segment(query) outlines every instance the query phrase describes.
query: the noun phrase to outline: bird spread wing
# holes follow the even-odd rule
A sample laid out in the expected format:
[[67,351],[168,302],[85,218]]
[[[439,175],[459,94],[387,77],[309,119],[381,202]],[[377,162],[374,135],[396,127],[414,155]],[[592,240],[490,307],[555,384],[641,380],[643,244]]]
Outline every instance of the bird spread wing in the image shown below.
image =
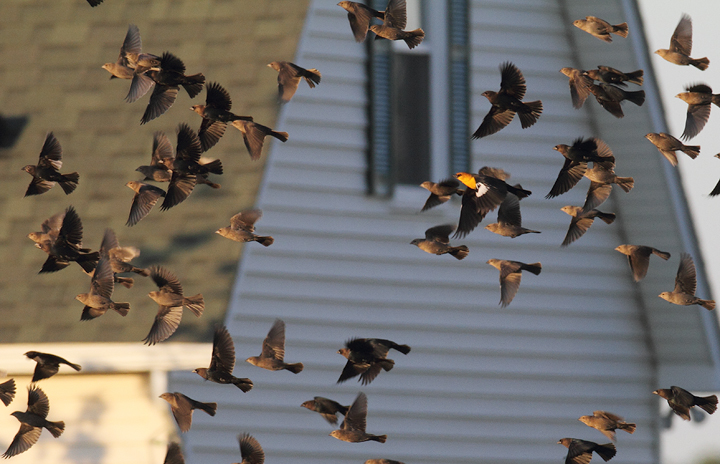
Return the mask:
[[692,258],[688,253],[683,253],[676,277],[675,282],[675,287],[672,293],[684,293],[690,295],[695,295],[697,283],[695,266]]
[[367,398],[364,393],[360,392],[355,400],[348,410],[345,416],[344,425],[344,430],[355,430],[364,432],[366,429],[367,403]]
[[687,56],[691,56],[692,46],[692,23],[691,19],[688,15],[684,14],[675,29],[671,38],[669,51],[677,52]]
[[263,342],[262,352],[261,357],[266,358],[272,358],[281,361],[284,359],[285,333],[285,325],[283,321],[279,319],[277,319],[269,331]]
[[235,362],[235,352],[234,343],[226,327],[225,326],[221,326],[216,328],[213,341],[213,351],[210,366],[210,370],[219,370],[231,374],[234,368]]
[[39,158],[38,166],[46,168],[51,167],[58,171],[62,166],[62,148],[52,132],[49,132],[46,137],[45,141],[40,153]]

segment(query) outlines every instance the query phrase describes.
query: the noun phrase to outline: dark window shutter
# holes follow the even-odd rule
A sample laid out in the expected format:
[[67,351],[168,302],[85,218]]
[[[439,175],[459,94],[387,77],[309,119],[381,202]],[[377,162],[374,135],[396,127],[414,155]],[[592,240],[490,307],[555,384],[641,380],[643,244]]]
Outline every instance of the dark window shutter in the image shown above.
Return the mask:
[[450,130],[451,135],[450,144],[450,167],[452,172],[468,171],[470,167],[470,138],[469,117],[470,87],[469,83],[470,73],[469,44],[469,11],[468,0],[450,0],[448,5],[449,9],[448,20],[450,71]]

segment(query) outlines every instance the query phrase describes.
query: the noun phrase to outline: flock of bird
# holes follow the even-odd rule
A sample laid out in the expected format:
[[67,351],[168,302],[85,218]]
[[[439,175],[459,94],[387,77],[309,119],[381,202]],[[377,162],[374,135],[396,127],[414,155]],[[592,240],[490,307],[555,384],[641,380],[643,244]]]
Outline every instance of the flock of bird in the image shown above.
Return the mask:
[[[103,65],[113,78],[131,80],[126,100],[132,104],[153,89],[140,123],[145,124],[170,110],[182,86],[192,99],[206,88],[205,104],[190,108],[203,118],[197,133],[185,123],[178,125],[175,150],[164,132],[155,132],[150,164],[136,168],[145,178],[126,183],[135,192],[126,226],[136,226],[162,197],[161,211],[173,208],[188,198],[197,184],[220,188],[209,176],[222,174],[222,161],[203,157],[223,136],[228,124],[240,130],[252,161],[260,158],[265,137],[270,135],[285,143],[289,135],[255,122],[252,117],[232,114],[230,94],[217,82],[206,83],[203,73],[186,76],[184,62],[168,51],[159,56],[143,52],[138,27],[130,24],[117,60]],[[98,252],[84,247],[82,223],[73,206],[47,219],[29,238],[48,256],[39,273],[60,271],[75,261],[90,278],[90,291],[75,298],[83,304],[80,319],[85,322],[104,315],[110,309],[125,317],[131,305],[111,300],[116,282],[131,289],[135,279],[118,274],[134,273],[152,279],[159,289],[148,294],[158,305],[157,315],[144,342],[150,346],[168,339],[179,327],[184,307],[201,318],[205,304],[202,294],[186,297],[177,275],[157,264],[146,269],[134,267],[130,261],[140,254],[136,247],[121,247],[113,230],[107,228]],[[511,238],[538,231],[522,227],[520,204],[532,192],[506,182],[510,175],[500,168],[484,167],[476,173],[458,172],[454,177],[420,185],[431,193],[421,211],[446,203],[454,195],[462,196],[459,223],[429,227],[423,237],[410,243],[431,254],[449,254],[461,261],[470,251],[466,245],[450,246],[450,235],[460,239],[475,229],[488,213],[498,209],[497,223],[485,226],[491,232]],[[569,192],[584,176],[592,181],[583,206],[563,206],[562,210],[573,217],[562,246],[567,246],[582,237],[597,217],[610,225],[616,216],[596,209],[609,197],[613,183],[630,193],[635,180],[615,175],[615,156],[605,142],[593,136],[553,147],[565,158],[559,174],[546,199]],[[642,86],[643,70],[627,73],[602,65],[589,71],[567,67],[560,70],[569,78],[572,105],[580,109],[590,94],[612,115],[623,118],[622,101],[643,105],[644,91],[626,91],[627,82]],[[56,438],[64,432],[64,422],[48,422],[49,400],[36,383],[55,374],[62,363],[78,371],[82,367],[53,354],[30,351],[25,355],[38,363],[29,388],[27,410],[12,413],[22,425],[3,457],[8,458],[28,450],[38,440],[44,427]],[[511,62],[500,65],[500,90],[482,92],[492,106],[471,138],[476,139],[493,135],[511,123],[517,113],[523,130],[537,123],[543,111],[542,101],[523,102],[527,86],[521,71]],[[404,31],[407,21],[405,0],[390,0],[385,11],[378,11],[356,2],[344,1],[337,4],[346,10],[355,41],[363,42],[371,30],[379,38],[405,41],[410,50],[421,43],[425,35],[423,30]],[[356,377],[364,386],[395,365],[388,356],[390,348],[407,355],[411,348],[382,338],[352,338],[337,352],[348,359],[337,383]],[[387,436],[366,433],[367,396],[361,391],[349,407],[319,396],[301,405],[336,425],[341,414],[343,421],[330,435],[345,442],[386,441]],[[37,164],[22,168],[33,177],[25,196],[47,193],[57,182],[67,196],[77,188],[80,175],[76,172],[62,174],[62,147],[51,131],[46,137]],[[234,377],[235,351],[232,337],[223,325],[215,328],[210,366],[193,370],[205,381],[233,385],[246,393],[254,387],[251,379]],[[278,318],[266,336],[259,356],[248,357],[246,362],[271,371],[286,370],[298,375],[303,369],[303,363],[285,363],[285,323]],[[682,138],[690,139],[699,133],[709,118],[711,102],[720,106],[720,99],[706,84],[695,84],[677,96],[688,103],[687,122]],[[712,311],[716,302],[695,297],[696,277],[692,256],[683,252],[673,291],[658,296],[676,305],[700,305]],[[312,89],[322,80],[318,69],[306,69],[289,62],[277,61],[267,65],[278,72],[278,99],[289,103],[303,78]],[[692,22],[685,14],[673,34],[669,49],[655,52],[672,63],[707,69],[708,58],[691,59]],[[509,306],[519,289],[522,270],[538,275],[542,264],[492,259],[487,262],[500,271],[501,306]],[[239,212],[217,234],[238,242],[255,241],[267,247],[273,243],[273,237],[256,235],[253,228],[263,212],[253,209]],[[674,413],[689,421],[689,409],[696,405],[711,414],[717,409],[717,396],[699,397],[677,386],[652,392],[667,400]],[[181,432],[190,431],[193,410],[199,409],[214,417],[218,404],[194,400],[179,392],[163,393]],[[616,454],[615,443],[600,444],[570,437],[557,441],[568,448],[566,464],[588,464],[594,451],[606,462]],[[646,276],[651,253],[667,261],[671,255],[649,246],[625,244],[615,249],[627,256],[635,282]],[[634,433],[636,425],[604,410],[578,418],[615,442],[615,429]],[[628,24],[612,25],[594,16],[574,21],[575,26],[605,42],[612,42],[612,34],[627,38]],[[673,165],[677,165],[676,150],[696,158],[701,147],[686,146],[667,133],[645,135]],[[265,454],[257,440],[247,433],[238,437],[243,464],[263,464]],[[16,392],[14,378],[0,384],[0,400],[8,406]],[[165,464],[185,462],[178,444],[169,444]],[[149,182],[168,182],[166,191]],[[367,463],[396,463],[389,460],[368,460]],[[94,7],[103,0],[87,0]],[[720,193],[720,182],[712,194]]]

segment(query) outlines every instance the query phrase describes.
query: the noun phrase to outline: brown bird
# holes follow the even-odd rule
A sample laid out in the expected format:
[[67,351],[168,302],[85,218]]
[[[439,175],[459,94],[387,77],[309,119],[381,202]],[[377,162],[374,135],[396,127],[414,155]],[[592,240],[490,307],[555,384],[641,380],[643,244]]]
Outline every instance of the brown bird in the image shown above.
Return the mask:
[[449,201],[453,194],[462,195],[464,191],[460,189],[461,183],[455,178],[446,178],[437,183],[429,181],[424,182],[419,186],[431,192],[421,211],[425,211],[439,205]]
[[99,258],[99,252],[93,252],[89,249],[82,248],[82,239],[83,229],[81,220],[74,207],[70,206],[64,212],[55,215],[43,222],[41,231],[28,234],[28,238],[35,242],[36,247],[46,252],[48,256],[39,273],[55,272],[65,268],[73,261],[77,262],[87,274],[94,270]]
[[590,94],[590,87],[593,83],[591,78],[587,76],[585,71],[570,67],[563,67],[560,71],[569,78],[569,85],[573,107],[577,109],[582,108],[585,101]]
[[713,414],[717,409],[718,399],[716,395],[712,395],[705,397],[696,396],[684,389],[676,386],[671,386],[670,389],[659,389],[651,392],[667,400],[668,404],[676,414],[684,420],[688,421],[692,420],[689,414],[691,407],[698,406],[709,414]]
[[486,262],[500,271],[500,278],[501,298],[499,304],[503,307],[508,306],[518,292],[521,280],[521,271],[525,270],[539,276],[542,269],[541,263],[537,263],[527,264],[517,261],[495,259],[491,259]]
[[15,380],[12,378],[0,384],[0,399],[7,407],[12,401],[16,393],[16,385]]
[[[508,192],[505,198],[498,209],[498,216],[497,223],[486,225],[485,229],[499,235],[514,238],[521,235],[529,233],[541,233],[541,232],[522,227],[522,222],[519,199],[516,195]],[[514,186],[519,188],[519,185]]]
[[422,250],[428,253],[438,255],[449,254],[459,260],[463,259],[469,254],[469,249],[466,245],[454,246],[450,246],[449,235],[456,230],[456,226],[451,224],[433,226],[425,231],[425,238],[417,238],[412,240],[410,244],[415,245]]
[[706,57],[698,59],[694,59],[690,57],[692,50],[692,21],[689,15],[683,14],[671,38],[669,49],[659,49],[654,52],[669,62],[679,65],[691,65],[703,71],[709,66],[709,61]]
[[522,102],[526,91],[526,82],[520,70],[511,62],[505,62],[500,66],[501,76],[501,89],[497,92],[487,90],[481,94],[488,99],[492,106],[490,110],[479,127],[472,136],[473,140],[484,137],[495,133],[507,126],[518,112],[523,130],[536,123],[542,112],[542,101]]
[[671,257],[670,253],[664,252],[652,247],[639,245],[624,244],[615,248],[615,250],[627,256],[634,280],[637,282],[643,279],[647,273],[649,265],[649,259],[651,254],[654,254],[667,261]]
[[573,25],[599,39],[608,43],[612,42],[611,34],[615,34],[621,37],[626,38],[628,34],[628,26],[626,22],[620,23],[622,24],[613,25],[602,19],[592,16],[586,16],[585,19],[580,19],[573,21]]
[[148,345],[152,345],[167,339],[176,331],[182,318],[183,306],[187,307],[197,318],[203,315],[205,304],[201,293],[190,297],[184,297],[181,283],[175,275],[163,267],[154,265],[149,268],[150,276],[160,290],[151,292],[147,295],[159,305],[157,314],[149,333],[143,341]]
[[616,429],[623,430],[631,434],[633,434],[636,429],[636,424],[632,423],[628,423],[621,417],[605,411],[598,410],[593,412],[593,415],[583,415],[578,420],[587,425],[598,430],[614,442],[616,439]]
[[127,288],[131,288],[134,282],[132,278],[120,277],[116,274],[131,272],[146,277],[150,275],[149,270],[144,268],[137,268],[129,262],[140,255],[140,250],[135,247],[121,247],[113,230],[107,227],[100,248],[100,255],[108,257],[113,273],[115,283],[120,283]]
[[300,373],[304,367],[302,363],[288,363],[284,362],[285,346],[285,323],[280,319],[276,319],[263,342],[262,350],[260,355],[247,358],[246,361],[251,364],[272,371],[287,370],[295,374]]
[[679,93],[675,96],[688,104],[688,108],[686,116],[686,122],[684,131],[681,136],[685,141],[694,138],[702,130],[709,119],[711,108],[711,103],[720,106],[720,94],[713,94],[711,88],[705,84],[693,84],[685,87],[686,92]]
[[581,137],[574,141],[572,145],[559,144],[552,148],[562,154],[565,159],[564,164],[560,171],[556,180],[550,191],[545,198],[553,198],[567,192],[575,186],[585,174],[589,162],[593,162],[593,165],[598,165],[610,170],[615,168],[615,159],[612,151],[602,139],[594,138],[584,139]]
[[266,65],[279,72],[277,74],[279,99],[284,102],[289,102],[297,90],[300,81],[303,77],[311,88],[313,88],[321,82],[321,74],[316,68],[308,69],[300,67],[293,63],[284,61],[274,61]]
[[172,413],[178,426],[183,433],[189,431],[191,427],[193,410],[198,409],[202,410],[211,416],[215,416],[217,408],[217,402],[206,403],[197,401],[179,392],[170,393],[166,392],[159,396],[170,404]]
[[257,160],[261,155],[265,136],[270,135],[283,142],[288,141],[288,134],[284,132],[277,132],[265,126],[253,122],[253,118],[249,116],[238,116],[230,112],[232,104],[229,93],[223,87],[216,83],[211,83],[206,86],[207,95],[205,105],[194,105],[190,109],[203,117],[198,134],[202,147],[202,151],[206,151],[216,144],[225,132],[227,124],[231,124],[243,133],[244,142],[252,160]]
[[[385,15],[383,10],[383,12],[375,10],[361,3],[352,1],[342,1],[336,4],[346,10],[349,22],[356,42],[363,42],[366,38],[371,19],[376,18],[384,21]],[[397,3],[398,0],[389,0]],[[402,27],[404,30],[405,24],[403,23]]]
[[631,177],[621,177],[617,176],[612,168],[608,169],[599,164],[595,164],[593,168],[585,170],[584,177],[592,180],[582,210],[586,212],[596,208],[606,201],[610,194],[612,189],[612,183],[617,185],[628,194],[634,186],[634,179]]
[[263,449],[257,440],[247,433],[238,436],[240,451],[242,459],[241,463],[234,463],[237,464],[263,464],[265,457]]
[[626,100],[630,101],[640,107],[645,101],[645,90],[633,91],[627,91],[613,85],[600,82],[599,86],[593,83],[590,87],[590,92],[596,97],[596,101],[607,111],[617,118],[624,118],[624,113],[620,103]]
[[46,192],[58,182],[66,195],[72,193],[77,187],[79,179],[79,174],[75,172],[68,174],[62,174],[58,171],[62,166],[62,148],[52,132],[48,132],[45,141],[40,153],[37,165],[26,165],[21,169],[33,177],[26,191],[25,196],[38,195]]
[[185,75],[185,66],[181,59],[166,51],[160,59],[159,71],[151,70],[146,73],[155,83],[155,87],[150,97],[149,102],[141,119],[141,124],[144,124],[164,114],[175,102],[180,86],[184,88],[190,97],[193,98],[198,95],[201,91],[205,82],[205,77],[201,72],[190,76]]
[[173,149],[172,145],[166,135],[160,131],[153,132],[153,146],[150,165],[140,166],[135,170],[145,175],[144,181],[150,180],[158,182],[170,182],[172,175],[172,171],[169,167],[174,159]]
[[585,234],[592,224],[595,218],[599,218],[607,224],[612,224],[617,216],[612,213],[604,213],[596,209],[592,209],[588,211],[583,211],[583,208],[569,205],[560,209],[572,217],[568,231],[563,241],[561,246],[567,246],[578,239]]
[[196,368],[193,371],[206,380],[221,384],[232,384],[236,386],[244,392],[249,391],[253,386],[252,380],[245,378],[236,378],[232,374],[235,364],[235,350],[233,340],[225,326],[219,326],[215,329],[213,341],[213,350],[209,368]]
[[708,310],[715,309],[715,300],[704,300],[695,296],[697,284],[696,271],[692,257],[687,253],[682,253],[680,262],[675,281],[675,286],[672,292],[662,292],[659,297],[673,304],[686,306],[691,305],[699,305]]
[[354,338],[345,342],[345,347],[337,351],[348,360],[337,382],[341,383],[360,374],[360,380],[364,386],[372,382],[382,370],[388,371],[392,369],[394,365],[394,360],[386,358],[390,348],[397,350],[404,354],[408,354],[411,349],[408,345],[400,345],[387,339],[365,338]]
[[60,364],[64,364],[69,366],[76,371],[81,371],[81,365],[72,363],[61,357],[52,354],[33,351],[28,351],[24,355],[37,363],[36,364],[31,382],[34,383],[49,378],[58,373]]
[[21,423],[20,428],[6,451],[2,456],[4,458],[9,458],[18,454],[25,452],[37,442],[42,432],[42,428],[46,428],[56,439],[63,433],[65,425],[63,421],[51,422],[46,419],[49,413],[49,401],[45,393],[40,389],[33,385],[28,387],[28,406],[25,412],[17,411],[10,414],[17,418]]
[[300,405],[312,411],[318,412],[325,420],[334,425],[338,422],[337,414],[340,413],[341,416],[345,416],[350,406],[344,406],[330,399],[318,396],[315,396],[313,400],[308,400]]
[[159,200],[162,197],[166,197],[166,192],[160,188],[153,185],[138,181],[130,181],[124,184],[135,192],[127,221],[126,226],[131,227],[135,225],[147,215]]
[[644,72],[642,69],[629,73],[624,73],[614,68],[607,66],[597,65],[598,69],[586,71],[583,73],[589,78],[608,84],[614,84],[623,87],[627,86],[626,82],[633,83],[639,85],[643,85],[644,79]]
[[254,225],[262,216],[262,211],[258,209],[248,209],[241,212],[230,218],[230,226],[218,229],[216,233],[224,237],[237,242],[248,242],[255,241],[266,247],[274,243],[273,237],[269,236],[261,236],[254,234]]
[[370,25],[368,28],[376,34],[376,39],[381,38],[392,40],[404,40],[411,50],[420,44],[426,35],[423,30],[419,28],[411,31],[404,31],[407,24],[406,4],[406,0],[390,0],[384,13],[382,25]]
[[380,443],[385,443],[388,435],[375,435],[366,433],[367,402],[367,398],[365,394],[360,392],[346,413],[345,419],[340,428],[331,432],[330,435],[342,441],[356,443],[370,441],[376,441]]
[[688,155],[691,159],[695,159],[700,153],[701,146],[692,146],[684,145],[681,141],[669,134],[662,132],[664,133],[649,133],[645,135],[645,138],[649,140],[671,164],[673,166],[677,166],[678,160],[675,152],[679,150]]
[[566,457],[565,464],[588,464],[592,457],[592,451],[596,452],[606,463],[616,455],[616,448],[614,444],[610,443],[602,445],[589,441],[572,438],[562,438],[557,443],[563,445],[569,449]]
[[128,314],[130,307],[130,303],[116,303],[111,299],[114,288],[114,274],[108,257],[102,256],[98,262],[97,266],[94,270],[91,280],[91,287],[88,293],[79,294],[74,297],[84,305],[80,321],[86,321],[102,316],[110,309],[114,310],[124,317]]
[[168,446],[165,458],[163,464],[185,464],[184,457],[181,449],[179,443],[170,442]]
[[142,43],[138,27],[130,23],[117,60],[113,63],[106,63],[101,67],[106,70],[111,74],[111,78],[132,79],[131,86],[125,100],[128,102],[133,102],[146,94],[153,87],[154,81],[145,72],[151,69],[159,70],[160,62],[160,57],[150,54],[142,53]]
[[482,167],[477,175],[463,172],[456,173],[455,177],[468,187],[463,194],[459,223],[453,238],[462,238],[477,227],[487,213],[498,207],[504,200],[508,192],[514,194],[520,199],[530,196],[532,192],[506,183],[505,179],[510,176],[505,172],[496,168]]

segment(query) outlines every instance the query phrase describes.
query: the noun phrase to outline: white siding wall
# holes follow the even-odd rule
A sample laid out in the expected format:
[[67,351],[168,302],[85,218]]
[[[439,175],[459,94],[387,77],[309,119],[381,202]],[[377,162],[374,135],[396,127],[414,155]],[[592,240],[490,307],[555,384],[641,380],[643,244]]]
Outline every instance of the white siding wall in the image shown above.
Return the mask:
[[[312,91],[302,83],[293,101],[284,107],[278,127],[290,133],[289,143],[273,145],[258,206],[265,211],[257,232],[275,236],[272,247],[246,246],[226,323],[235,340],[238,363],[235,375],[251,377],[256,387],[245,395],[233,387],[204,384],[192,373],[177,373],[171,377],[172,389],[220,403],[215,419],[196,413],[192,431],[184,436],[188,462],[225,463],[240,460],[235,435],[248,431],[262,443],[269,463],[360,463],[369,458],[393,458],[407,463],[466,462],[559,463],[567,451],[555,442],[566,435],[606,443],[604,436],[576,421],[579,416],[603,408],[639,424],[634,436],[620,432],[616,464],[657,462],[656,398],[650,393],[656,386],[655,355],[641,293],[632,281],[624,257],[612,249],[628,240],[634,219],[622,216],[614,225],[595,224],[583,238],[565,249],[559,247],[571,218],[558,209],[567,204],[582,205],[588,181],[555,200],[544,200],[564,160],[552,147],[580,136],[601,136],[617,151],[619,175],[632,170],[631,154],[642,148],[644,159],[655,156],[640,142],[627,149],[614,145],[618,135],[639,138],[651,129],[634,128],[648,118],[645,108],[627,107],[624,121],[589,109],[578,111],[571,108],[567,80],[558,70],[564,66],[579,66],[573,42],[597,41],[603,63],[621,68],[634,66],[629,42],[606,45],[572,27],[563,0],[472,1],[472,132],[490,107],[481,91],[499,88],[499,64],[510,59],[521,69],[528,83],[527,100],[542,99],[545,110],[537,125],[522,131],[518,120],[497,134],[472,143],[474,169],[484,165],[502,167],[534,195],[522,201],[524,225],[543,232],[511,240],[482,230],[483,223],[494,222],[494,212],[463,241],[472,250],[465,261],[427,254],[408,244],[430,226],[458,221],[459,201],[419,214],[426,195],[424,189],[402,189],[392,201],[365,196],[366,116],[364,46],[353,41],[343,10],[330,1],[314,1],[295,63],[322,70],[322,84]],[[335,385],[346,359],[334,352],[354,336],[387,338],[413,346],[409,356],[391,352],[396,367],[364,388],[353,380]],[[389,435],[387,443],[347,444],[327,436],[333,428],[299,404],[319,394],[349,405],[360,390],[369,397],[368,432]],[[277,316],[287,324],[286,361],[304,361],[306,369],[299,375],[261,370],[241,360],[258,353],[265,334]],[[543,263],[541,276],[524,275],[519,294],[508,308],[499,308],[498,272],[484,262],[491,257]],[[592,2],[594,14],[616,22],[624,21],[620,1]],[[668,290],[678,262],[661,263],[653,259],[648,279],[661,275]],[[637,175],[638,190],[664,183],[657,167],[650,178]],[[620,213],[617,201],[612,198],[600,209]]]

